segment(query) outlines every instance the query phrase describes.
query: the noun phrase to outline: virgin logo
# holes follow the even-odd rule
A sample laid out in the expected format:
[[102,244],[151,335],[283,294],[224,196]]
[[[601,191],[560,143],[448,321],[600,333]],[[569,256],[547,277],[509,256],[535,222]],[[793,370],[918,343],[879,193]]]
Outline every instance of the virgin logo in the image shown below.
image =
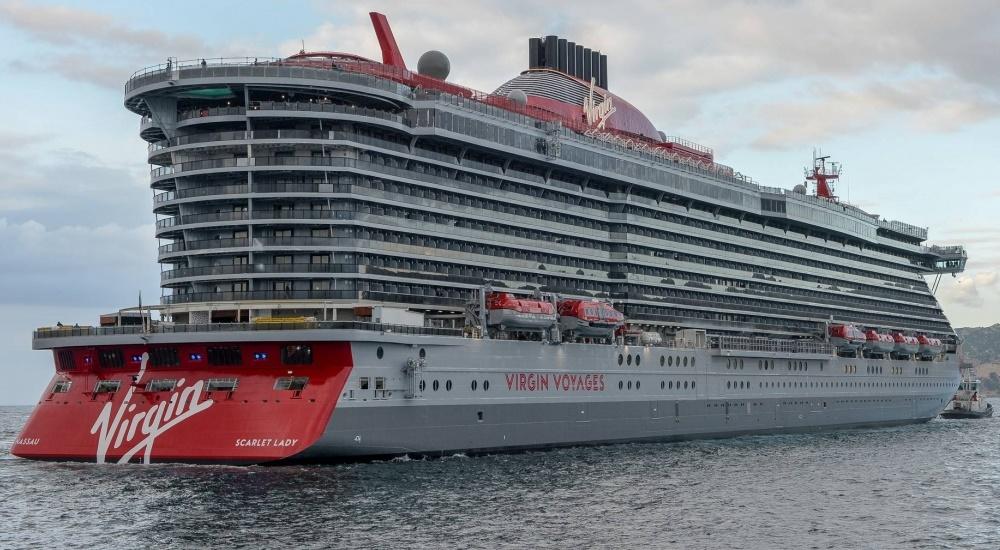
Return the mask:
[[208,399],[202,400],[204,381],[199,381],[190,386],[180,389],[185,383],[184,379],[179,380],[175,390],[169,397],[144,410],[137,410],[137,405],[130,402],[134,392],[145,372],[148,360],[148,353],[143,353],[140,368],[135,384],[130,387],[116,410],[112,402],[106,403],[89,433],[99,435],[96,458],[97,463],[105,463],[107,453],[111,449],[127,448],[117,463],[127,463],[139,453],[143,453],[142,463],[149,464],[156,438],[184,421],[211,407],[215,401]]
[[591,78],[591,83],[588,95],[584,99],[583,109],[585,118],[588,125],[594,126],[598,129],[604,129],[606,122],[610,116],[616,112],[616,107],[613,105],[611,96],[604,96],[600,93],[596,94],[601,97],[601,103],[597,103],[595,97],[595,80]]

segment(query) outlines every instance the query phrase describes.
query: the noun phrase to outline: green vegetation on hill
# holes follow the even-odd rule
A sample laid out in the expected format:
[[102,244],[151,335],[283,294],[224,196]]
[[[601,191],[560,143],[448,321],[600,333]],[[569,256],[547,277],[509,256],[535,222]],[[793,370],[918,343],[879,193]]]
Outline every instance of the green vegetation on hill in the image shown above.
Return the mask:
[[957,328],[956,332],[963,341],[963,352],[967,360],[975,364],[990,363],[1000,363],[1000,323],[987,327],[977,327]]
[[982,382],[981,388],[986,395],[1000,395],[1000,323],[987,327],[979,327],[957,328],[956,332],[963,341],[963,352],[966,360],[976,365],[978,374]]

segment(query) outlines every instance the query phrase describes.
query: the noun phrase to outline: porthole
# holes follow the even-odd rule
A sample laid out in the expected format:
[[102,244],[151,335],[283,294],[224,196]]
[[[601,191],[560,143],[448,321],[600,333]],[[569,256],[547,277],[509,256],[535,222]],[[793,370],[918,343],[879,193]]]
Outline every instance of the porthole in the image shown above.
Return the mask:
[[673,389],[673,385],[674,385],[673,381],[669,381],[668,384],[668,389]]
[[687,389],[688,387],[688,383],[686,380],[684,383],[684,389]]
[[730,389],[731,387],[731,382],[729,381],[727,381],[727,389]]
[[619,390],[622,390],[624,387],[624,381],[619,381]]
[[619,366],[623,365],[624,361],[624,356],[621,354],[619,354],[618,360],[618,364]]
[[419,357],[422,359],[426,358],[426,351],[424,348],[420,348],[419,353]]
[[471,390],[474,391],[477,389],[477,384],[478,384],[476,380],[473,380],[471,383]]
[[627,387],[630,391],[632,388],[632,381],[629,381],[627,385]]
[[446,391],[451,391],[452,387],[452,382],[451,380],[447,380],[445,386]]
[[669,356],[667,360],[668,362],[668,366],[673,366],[673,356]]
[[691,388],[694,389],[696,385],[696,381],[691,381]]
[[686,367],[688,366],[688,357],[684,357],[683,362],[683,366]]
[[421,392],[425,391],[426,387],[426,381],[422,380],[421,380],[419,384],[419,388]]
[[763,360],[758,360],[758,366],[759,370],[764,370],[764,364]]
[[641,381],[636,381],[636,386],[635,384],[636,390],[639,390],[641,385]]
[[432,384],[432,388],[434,391],[438,391],[439,389],[439,384],[438,380],[434,380]]
[[694,367],[695,365],[695,359],[693,356],[691,359],[691,367]]
[[660,365],[661,367],[665,366],[665,357],[661,355],[660,358]]
[[661,381],[661,390],[665,389],[665,382],[663,381]]
[[483,389],[484,391],[488,391],[489,389],[489,385],[490,385],[488,380],[484,380],[483,383]]
[[740,359],[739,361],[740,369],[743,369],[744,362],[743,359]]
[[627,355],[626,364],[629,366],[631,366],[632,362],[632,357],[630,354],[628,357]]
[[382,345],[377,348],[376,354],[377,358],[381,360],[382,359],[384,355],[384,351]]
[[635,357],[635,364],[637,367],[640,366],[641,361],[641,357],[637,354]]

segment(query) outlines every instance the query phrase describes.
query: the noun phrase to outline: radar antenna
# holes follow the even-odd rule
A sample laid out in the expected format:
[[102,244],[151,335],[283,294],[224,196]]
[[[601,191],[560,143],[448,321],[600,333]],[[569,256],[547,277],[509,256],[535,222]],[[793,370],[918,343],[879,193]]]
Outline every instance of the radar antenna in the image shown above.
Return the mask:
[[838,180],[841,173],[841,167],[840,163],[831,161],[827,162],[830,156],[820,156],[823,154],[814,149],[813,156],[813,166],[805,168],[805,180],[816,182],[816,196],[827,199],[835,202],[837,198],[831,185],[832,181]]

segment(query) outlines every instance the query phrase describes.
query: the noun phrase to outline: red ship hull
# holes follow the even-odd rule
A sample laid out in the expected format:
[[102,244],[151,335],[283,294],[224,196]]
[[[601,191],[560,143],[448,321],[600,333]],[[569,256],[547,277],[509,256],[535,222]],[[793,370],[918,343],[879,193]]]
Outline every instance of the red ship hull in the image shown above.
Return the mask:
[[[281,363],[281,344],[254,342],[252,353],[247,345],[242,346],[243,361],[233,366],[207,366],[206,349],[211,343],[180,346],[178,365],[158,367],[148,363],[150,346],[122,346],[123,356],[130,359],[123,367],[110,369],[95,365],[99,348],[72,348],[74,370],[58,370],[12,448],[12,455],[31,459],[127,462],[263,463],[289,459],[311,446],[323,434],[352,368],[350,343],[338,342],[312,345],[311,364],[289,365]],[[280,380],[290,377],[309,378],[302,390],[277,388]],[[211,380],[239,380],[236,391],[212,390]],[[120,383],[116,392],[96,392],[98,385]],[[175,386],[172,391],[151,391],[151,382]],[[69,381],[68,391],[52,392],[59,381]]]

